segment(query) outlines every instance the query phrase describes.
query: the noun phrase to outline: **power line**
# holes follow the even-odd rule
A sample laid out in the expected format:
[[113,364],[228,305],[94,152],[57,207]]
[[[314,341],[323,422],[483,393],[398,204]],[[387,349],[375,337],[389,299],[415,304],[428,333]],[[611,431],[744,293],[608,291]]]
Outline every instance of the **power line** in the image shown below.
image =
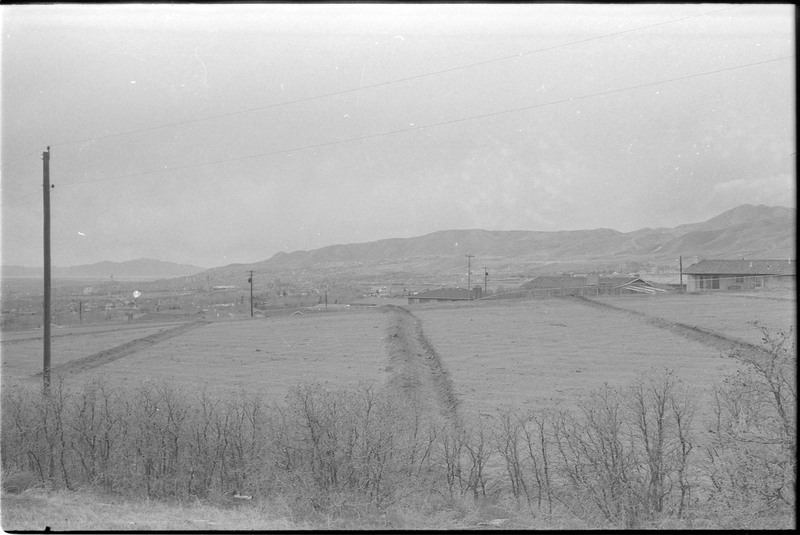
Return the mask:
[[705,16],[732,9],[739,6],[729,6],[724,8],[698,14],[642,26],[626,30],[596,36],[524,52],[471,63],[464,65],[430,72],[349,89],[252,108],[155,126],[129,130],[81,140],[51,144],[52,147],[83,143],[127,135],[180,126],[239,115],[322,99],[385,86],[424,78],[518,58],[530,55],[634,32]]
[[347,143],[366,140],[436,127],[444,126],[507,114],[608,95],[715,74],[780,61],[796,57],[792,55],[777,58],[677,77],[594,93],[572,97],[526,106],[466,117],[372,134],[308,145],[237,157],[166,168],[127,174],[104,178],[63,184],[62,186],[67,186],[108,181],[201,167],[289,153]]
[[37,155],[41,154],[37,151],[33,151],[35,152],[30,152],[9,160],[7,159],[3,159],[2,164],[3,167],[11,165],[31,156]]

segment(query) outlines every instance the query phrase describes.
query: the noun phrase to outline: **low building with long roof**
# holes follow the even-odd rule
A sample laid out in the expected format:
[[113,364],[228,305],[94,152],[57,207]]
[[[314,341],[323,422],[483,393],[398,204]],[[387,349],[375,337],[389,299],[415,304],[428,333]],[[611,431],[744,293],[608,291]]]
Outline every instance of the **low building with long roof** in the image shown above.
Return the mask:
[[787,260],[703,260],[684,269],[683,274],[687,276],[687,291],[691,292],[777,289],[791,289],[796,288],[796,259]]

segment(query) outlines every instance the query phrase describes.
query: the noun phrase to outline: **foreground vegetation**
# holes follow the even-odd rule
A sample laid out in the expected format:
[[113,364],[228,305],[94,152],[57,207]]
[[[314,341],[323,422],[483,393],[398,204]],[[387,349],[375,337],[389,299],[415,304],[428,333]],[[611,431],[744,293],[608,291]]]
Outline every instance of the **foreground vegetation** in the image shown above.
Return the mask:
[[[698,421],[696,395],[681,384],[670,370],[651,370],[626,387],[605,386],[581,400],[576,411],[547,408],[525,411],[510,407],[464,423],[436,418],[403,391],[366,384],[353,389],[332,389],[321,383],[296,386],[282,404],[268,404],[255,393],[219,398],[204,391],[192,392],[166,382],[148,382],[124,390],[96,380],[74,389],[57,380],[48,395],[19,387],[4,389],[2,396],[3,529],[43,529],[29,522],[45,522],[55,529],[119,529],[121,519],[139,516],[142,529],[391,528],[450,528],[477,525],[536,528],[794,528],[796,465],[796,353],[791,332],[771,332],[762,326],[763,350],[729,354],[740,364],[739,373],[724,378],[714,389],[712,421]],[[60,505],[71,501],[76,491],[92,502],[116,506],[113,516],[74,516],[71,525],[54,526],[65,517]],[[137,504],[154,499],[173,511],[164,515],[164,524]],[[19,511],[36,510],[36,519],[26,519]],[[235,491],[252,496],[252,501],[233,498]],[[199,516],[211,523],[194,526]]]

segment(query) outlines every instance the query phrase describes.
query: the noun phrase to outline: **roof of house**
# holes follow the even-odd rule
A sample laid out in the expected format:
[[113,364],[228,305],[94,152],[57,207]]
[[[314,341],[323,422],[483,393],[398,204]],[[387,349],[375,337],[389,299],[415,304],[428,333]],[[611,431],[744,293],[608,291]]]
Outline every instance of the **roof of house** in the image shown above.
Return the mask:
[[652,284],[638,277],[600,277],[598,284],[602,286],[612,286],[616,287],[629,285],[652,286]]
[[458,300],[468,300],[470,296],[470,292],[466,289],[460,288],[443,288],[407,296],[411,299],[435,299]]
[[652,286],[648,282],[636,277],[599,277],[597,284],[588,284],[588,277],[580,276],[540,276],[520,286],[520,289],[565,289],[602,286],[608,287],[609,286],[617,287],[624,286],[636,283],[643,285]]
[[587,285],[587,278],[583,276],[539,276],[521,285],[519,289],[561,289],[582,287]]
[[684,274],[713,274],[736,275],[796,275],[796,260],[703,260],[683,270]]

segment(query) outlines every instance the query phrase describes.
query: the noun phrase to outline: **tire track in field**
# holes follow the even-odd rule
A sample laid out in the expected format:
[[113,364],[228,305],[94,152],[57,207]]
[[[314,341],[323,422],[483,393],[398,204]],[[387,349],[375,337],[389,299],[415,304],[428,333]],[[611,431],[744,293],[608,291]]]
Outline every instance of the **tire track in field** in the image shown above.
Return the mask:
[[[185,333],[196,328],[206,325],[211,322],[201,320],[185,324],[124,343],[120,345],[83,357],[65,363],[51,368],[51,375],[62,374],[78,374],[102,366],[150,347],[156,344]],[[39,372],[32,377],[42,377],[43,373]]]
[[[118,332],[132,330],[142,330],[154,328],[150,323],[137,324],[132,325],[118,326],[104,326],[96,328],[96,330],[57,332],[51,332],[51,339],[67,337],[85,337],[112,332]],[[9,345],[43,339],[43,334],[37,333],[38,334],[17,338],[9,338],[0,340],[0,345]],[[172,322],[159,324],[162,326],[183,325],[187,322]],[[15,332],[8,333],[13,336]],[[66,328],[71,330],[71,327]],[[88,328],[93,330],[93,327]]]
[[648,324],[668,331],[716,349],[726,354],[736,350],[744,350],[752,352],[764,352],[763,348],[757,345],[696,326],[668,320],[664,318],[647,314],[633,310],[597,301],[581,296],[575,296],[574,299],[583,304],[607,310],[625,313],[639,318]]
[[382,305],[381,310],[390,315],[385,340],[391,373],[388,383],[389,387],[397,389],[410,398],[420,400],[431,412],[436,412],[449,422],[459,428],[462,424],[458,409],[459,405],[451,380],[439,356],[423,332],[421,320],[404,308],[396,305]]

